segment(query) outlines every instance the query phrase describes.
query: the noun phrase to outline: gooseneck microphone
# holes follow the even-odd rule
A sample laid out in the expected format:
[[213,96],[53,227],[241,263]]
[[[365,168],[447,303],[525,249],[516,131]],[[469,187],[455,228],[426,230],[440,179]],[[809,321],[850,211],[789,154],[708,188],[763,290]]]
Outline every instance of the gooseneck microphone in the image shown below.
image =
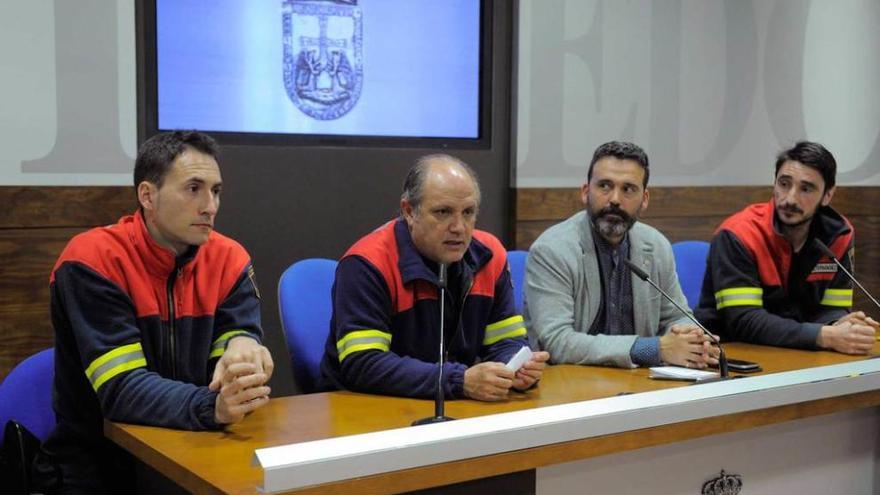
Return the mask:
[[[636,276],[650,284],[654,288],[671,303],[683,314],[693,322],[718,346],[719,352],[719,372],[721,380],[729,377],[727,358],[719,339],[714,335],[693,316],[690,312],[686,310],[672,298],[660,287],[651,279],[647,273],[628,259],[622,260],[626,265]],[[706,383],[706,380],[701,381]]]
[[833,260],[854,284],[858,286],[863,293],[880,309],[880,304],[855,277],[839,260],[826,244],[817,238],[813,238],[813,245],[822,252],[826,256]]
[[455,418],[445,416],[445,400],[443,386],[443,368],[445,351],[444,346],[444,326],[445,300],[447,281],[447,265],[440,262],[438,276],[439,298],[440,305],[439,324],[439,345],[438,368],[438,379],[435,394],[435,409],[434,416],[421,419],[413,422],[412,426],[449,421]]

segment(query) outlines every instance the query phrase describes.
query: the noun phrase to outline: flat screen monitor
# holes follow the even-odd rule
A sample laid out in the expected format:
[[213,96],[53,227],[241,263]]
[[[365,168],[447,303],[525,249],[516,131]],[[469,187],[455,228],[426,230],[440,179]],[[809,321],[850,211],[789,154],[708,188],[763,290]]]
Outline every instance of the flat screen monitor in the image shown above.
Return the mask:
[[489,148],[490,120],[491,10],[483,0],[150,0],[139,13],[144,31],[141,81],[145,86],[143,111],[146,135],[174,129],[195,129],[210,132],[224,142],[236,144],[287,143],[293,144],[465,148]]

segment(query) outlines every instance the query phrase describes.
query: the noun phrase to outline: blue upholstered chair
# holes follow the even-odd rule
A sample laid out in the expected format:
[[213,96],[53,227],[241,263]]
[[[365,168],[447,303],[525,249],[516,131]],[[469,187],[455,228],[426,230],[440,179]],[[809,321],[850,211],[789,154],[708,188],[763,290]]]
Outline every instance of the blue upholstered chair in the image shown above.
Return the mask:
[[695,308],[698,303],[709,250],[709,243],[704,241],[680,241],[672,245],[676,266],[676,270],[682,290],[691,308]]
[[508,251],[508,261],[510,268],[514,291],[515,302],[517,313],[522,314],[523,308],[524,275],[525,269],[525,265],[528,255],[528,251],[516,250]]
[[52,395],[54,368],[54,348],[50,348],[32,355],[17,365],[0,384],[0,448],[0,492],[12,494],[26,494],[31,492],[31,471],[30,467],[42,441],[46,439],[54,427],[56,419],[52,406]]
[[0,445],[3,440],[3,430],[8,420],[14,420],[23,425],[41,441],[45,440],[55,425],[55,416],[52,406],[52,394],[54,370],[54,348],[49,348],[32,355],[17,365],[0,384]]
[[320,373],[320,364],[324,351],[324,346],[329,330],[332,313],[331,288],[334,280],[337,261],[327,259],[313,258],[299,261],[290,266],[280,277],[278,291],[280,315],[290,356],[293,373],[297,384],[304,393],[316,392]]

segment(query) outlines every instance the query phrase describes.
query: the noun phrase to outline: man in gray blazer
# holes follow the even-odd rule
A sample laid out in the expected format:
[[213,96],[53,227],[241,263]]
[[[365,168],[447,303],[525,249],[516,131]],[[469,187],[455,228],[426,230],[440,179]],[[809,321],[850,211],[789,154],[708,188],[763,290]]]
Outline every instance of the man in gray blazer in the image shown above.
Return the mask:
[[649,198],[647,187],[649,172],[648,157],[640,147],[631,143],[613,141],[602,145],[595,151],[580,195],[586,209],[547,230],[531,245],[525,276],[525,318],[530,340],[549,352],[554,363],[566,363],[628,367],[659,365],[663,363],[698,368],[717,363],[718,350],[704,333],[653,288],[630,273],[623,260],[628,259],[648,273],[667,293],[685,308],[687,303],[678,282],[670,243],[658,230],[637,221],[640,212],[647,207]]

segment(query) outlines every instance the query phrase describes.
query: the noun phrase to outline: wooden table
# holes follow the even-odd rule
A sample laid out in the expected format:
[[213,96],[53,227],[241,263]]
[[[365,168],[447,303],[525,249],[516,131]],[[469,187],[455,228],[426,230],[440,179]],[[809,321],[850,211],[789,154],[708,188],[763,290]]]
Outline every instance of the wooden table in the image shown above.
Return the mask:
[[[434,412],[432,401],[375,396],[346,392],[331,392],[274,399],[266,406],[224,432],[191,432],[105,422],[105,435],[189,491],[196,493],[257,493],[257,487],[262,484],[262,469],[252,465],[254,449],[403,427]],[[719,416],[504,453],[331,483],[304,489],[296,492],[314,494],[347,493],[398,493],[537,468],[542,466],[740,430],[823,414],[880,405],[880,390],[866,392],[742,413]],[[465,418],[615,396],[623,392],[635,393],[688,385],[681,382],[649,380],[647,369],[623,369],[567,365],[548,367],[539,387],[525,394],[515,394],[505,403],[486,403],[464,400],[446,402],[446,414],[456,418]],[[731,343],[725,346],[728,357],[758,362],[766,374],[855,361],[863,359],[830,352],[804,351]]]

